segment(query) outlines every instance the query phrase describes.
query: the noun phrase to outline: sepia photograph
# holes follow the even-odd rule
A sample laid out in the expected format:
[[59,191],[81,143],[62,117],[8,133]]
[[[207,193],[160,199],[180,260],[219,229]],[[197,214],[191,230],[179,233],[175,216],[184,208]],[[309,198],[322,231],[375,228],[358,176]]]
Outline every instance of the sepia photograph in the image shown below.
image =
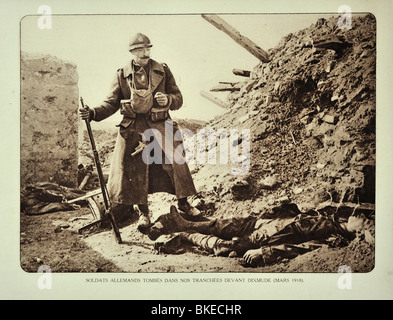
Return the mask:
[[392,122],[391,17],[393,10],[389,1],[279,1],[138,1],[130,0],[64,2],[57,0],[1,1],[2,71],[0,128],[2,132],[1,173],[2,231],[1,236],[0,297],[4,299],[47,300],[125,300],[139,310],[143,319],[165,316],[192,318],[218,315],[249,318],[262,309],[264,300],[356,300],[393,299],[393,210],[391,189],[393,148]]
[[376,174],[376,56],[377,52],[376,17],[370,12],[352,12],[345,5],[340,13],[281,14],[243,13],[157,14],[55,14],[50,6],[38,7],[38,14],[26,15],[20,22],[20,267],[29,274],[44,270],[54,273],[147,273],[151,274],[230,273],[335,273],[339,272],[368,273],[375,268]]

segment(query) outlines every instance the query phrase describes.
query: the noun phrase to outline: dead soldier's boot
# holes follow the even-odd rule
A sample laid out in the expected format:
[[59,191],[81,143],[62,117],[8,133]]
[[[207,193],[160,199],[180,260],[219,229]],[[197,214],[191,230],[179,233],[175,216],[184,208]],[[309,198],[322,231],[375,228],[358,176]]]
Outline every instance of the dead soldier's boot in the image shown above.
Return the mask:
[[139,213],[139,218],[137,223],[137,227],[140,232],[142,233],[146,233],[151,224],[148,206],[147,204],[140,204],[138,205]]

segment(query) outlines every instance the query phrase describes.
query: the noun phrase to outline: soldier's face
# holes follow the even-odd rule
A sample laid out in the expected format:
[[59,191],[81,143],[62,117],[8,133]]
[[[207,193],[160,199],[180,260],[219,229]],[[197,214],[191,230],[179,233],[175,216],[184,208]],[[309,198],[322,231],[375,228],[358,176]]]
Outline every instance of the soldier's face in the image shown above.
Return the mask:
[[131,51],[131,53],[135,61],[136,62],[142,66],[146,66],[148,63],[150,59],[150,49],[152,48],[138,48]]

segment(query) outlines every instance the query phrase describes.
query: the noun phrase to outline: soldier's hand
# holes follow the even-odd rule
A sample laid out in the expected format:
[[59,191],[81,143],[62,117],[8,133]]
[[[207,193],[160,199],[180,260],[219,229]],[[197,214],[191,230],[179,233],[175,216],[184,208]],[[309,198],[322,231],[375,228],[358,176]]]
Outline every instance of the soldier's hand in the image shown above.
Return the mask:
[[249,250],[244,254],[243,259],[250,265],[255,265],[262,260],[262,254],[261,249],[252,249],[250,250]]
[[161,92],[157,92],[154,97],[159,105],[160,106],[164,107],[165,106],[168,104],[168,99],[167,95]]
[[93,116],[93,110],[92,110],[86,105],[85,104],[85,108],[80,108],[79,111],[80,118],[83,120],[86,120],[91,121],[91,120]]

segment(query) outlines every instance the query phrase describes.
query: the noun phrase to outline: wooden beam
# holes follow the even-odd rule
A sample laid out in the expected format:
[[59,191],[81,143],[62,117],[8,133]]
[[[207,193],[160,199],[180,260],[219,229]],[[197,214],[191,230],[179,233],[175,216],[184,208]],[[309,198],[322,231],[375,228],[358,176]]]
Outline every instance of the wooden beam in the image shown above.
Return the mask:
[[238,69],[233,69],[232,72],[234,75],[237,75],[245,77],[250,77],[251,73],[251,71]]
[[210,90],[210,91],[215,92],[229,91],[232,92],[236,91],[240,91],[240,87],[237,87],[231,84],[221,84],[216,86],[211,89]]
[[224,102],[213,95],[205,91],[201,91],[200,93],[202,97],[203,97],[214,103],[222,108],[227,109],[227,105]]
[[313,39],[313,46],[318,50],[331,49],[337,51],[338,51],[348,46],[348,43],[346,43],[340,40],[337,36],[333,34],[329,34],[329,35]]
[[247,50],[261,61],[265,63],[270,61],[268,53],[258,46],[248,38],[240,34],[240,32],[234,28],[221,18],[216,15],[202,14],[201,16],[210,23],[214,26],[228,35],[236,42]]
[[225,84],[234,86],[238,84],[238,82],[231,82],[223,81],[219,81],[219,84]]

